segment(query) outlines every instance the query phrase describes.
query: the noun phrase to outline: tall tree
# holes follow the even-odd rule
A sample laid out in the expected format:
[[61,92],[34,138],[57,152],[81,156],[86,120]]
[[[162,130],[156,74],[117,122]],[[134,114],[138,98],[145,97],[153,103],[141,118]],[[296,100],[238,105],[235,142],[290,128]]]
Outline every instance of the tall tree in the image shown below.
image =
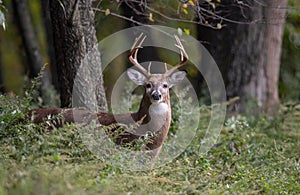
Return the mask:
[[223,10],[223,15],[227,17],[230,12],[229,19],[238,22],[230,23],[221,30],[207,29],[199,27],[199,39],[207,42],[206,46],[210,51],[223,73],[227,89],[227,95],[230,97],[237,96],[241,96],[241,110],[246,110],[246,100],[256,99],[258,104],[266,113],[271,114],[275,112],[279,103],[278,92],[278,81],[280,62],[283,26],[285,22],[285,16],[286,12],[287,0],[268,0],[263,3],[259,3],[255,1],[243,1],[247,6],[238,7],[230,1],[223,0],[222,5],[228,10]]
[[53,31],[51,22],[50,13],[49,0],[42,0],[40,1],[41,3],[42,17],[44,25],[46,37],[47,46],[47,50],[50,62],[50,67],[52,84],[53,84],[56,90],[59,90],[59,85],[57,76],[56,61],[55,53],[54,49],[53,36]]
[[[103,85],[100,54],[97,47],[97,42],[96,33],[94,25],[94,13],[91,9],[92,4],[92,0],[63,0],[57,1],[50,1],[50,13],[53,27],[56,62],[58,74],[58,79],[60,84],[61,104],[62,107],[68,107],[71,105],[72,93],[74,92],[76,96],[75,101],[76,106],[84,106],[91,110],[103,111],[107,111],[107,106],[105,93]],[[77,72],[81,66],[80,72],[84,75],[78,77],[74,80],[77,75],[78,76]],[[75,80],[76,84],[76,90],[72,91]]]
[[[35,32],[33,26],[30,14],[28,9],[27,0],[14,0],[12,1],[14,12],[14,16],[17,23],[17,26],[22,37],[23,43],[25,50],[29,68],[30,78],[37,77],[41,69],[44,64],[40,50]],[[45,68],[41,81],[41,87],[40,91],[43,98],[44,103],[48,104],[51,100],[48,97],[47,92],[51,86],[48,72]]]

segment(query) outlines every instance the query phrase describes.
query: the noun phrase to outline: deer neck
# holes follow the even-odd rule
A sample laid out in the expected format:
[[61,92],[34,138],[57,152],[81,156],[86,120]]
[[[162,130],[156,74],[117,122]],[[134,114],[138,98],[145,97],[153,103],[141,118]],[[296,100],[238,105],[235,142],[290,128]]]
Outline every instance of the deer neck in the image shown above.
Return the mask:
[[153,116],[158,116],[165,115],[168,119],[171,118],[170,101],[170,99],[169,94],[164,97],[163,101],[162,101],[158,103],[152,103],[149,97],[146,93],[144,93],[138,112],[136,113],[137,115],[136,119],[140,121],[143,117],[144,118],[143,123],[145,123],[149,122],[151,118],[156,118]]

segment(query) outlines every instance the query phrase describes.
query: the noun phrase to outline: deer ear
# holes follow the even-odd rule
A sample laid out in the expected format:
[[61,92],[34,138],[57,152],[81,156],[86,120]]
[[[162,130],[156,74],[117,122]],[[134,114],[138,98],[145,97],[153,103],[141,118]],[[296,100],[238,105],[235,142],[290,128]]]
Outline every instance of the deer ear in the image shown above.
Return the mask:
[[170,88],[176,84],[184,79],[186,75],[186,72],[184,71],[179,71],[174,73],[170,76],[169,80],[169,84]]
[[133,69],[128,69],[127,72],[128,77],[136,84],[139,85],[144,85],[145,81],[146,81],[146,77],[141,73],[140,72]]

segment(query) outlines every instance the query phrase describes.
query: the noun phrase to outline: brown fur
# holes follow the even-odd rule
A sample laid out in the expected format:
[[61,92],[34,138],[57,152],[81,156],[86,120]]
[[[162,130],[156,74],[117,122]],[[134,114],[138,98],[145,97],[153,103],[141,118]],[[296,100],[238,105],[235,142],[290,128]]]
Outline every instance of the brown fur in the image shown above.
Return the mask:
[[[82,123],[87,124],[94,120],[105,126],[119,123],[127,125],[137,125],[137,124],[144,125],[148,123],[151,119],[149,112],[149,106],[152,104],[148,97],[145,93],[140,105],[138,112],[126,114],[121,114],[115,115],[107,113],[97,113],[95,114],[83,109],[78,109],[74,108],[70,109],[56,108],[42,108],[30,110],[27,117],[32,119],[34,123],[38,124],[47,122],[52,124],[49,127],[53,126],[58,128],[62,126],[67,123]],[[146,150],[153,150],[161,147],[167,136],[170,125],[171,119],[171,111],[166,113],[166,119],[165,124],[160,128],[156,134],[146,145]],[[123,133],[115,132],[118,128],[108,130],[107,135],[116,134],[117,136],[115,140],[115,144],[125,144],[130,143],[134,144],[136,140],[144,137],[138,134],[138,135],[131,132],[127,132]],[[165,98],[163,102],[168,104],[170,107],[169,93]],[[157,156],[161,149],[157,150],[153,155]],[[128,121],[132,121],[133,120],[134,124],[129,123]],[[153,131],[150,129],[146,129],[150,132]],[[135,130],[138,131],[138,128]]]

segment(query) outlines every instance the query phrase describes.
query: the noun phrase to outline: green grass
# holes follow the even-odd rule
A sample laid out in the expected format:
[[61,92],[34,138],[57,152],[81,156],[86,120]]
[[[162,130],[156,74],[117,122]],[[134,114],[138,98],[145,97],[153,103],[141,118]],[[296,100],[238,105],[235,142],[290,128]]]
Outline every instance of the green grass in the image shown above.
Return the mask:
[[[99,159],[92,154],[82,142],[75,125],[67,125],[62,128],[49,132],[41,125],[34,125],[30,121],[20,122],[29,106],[26,100],[1,96],[0,101],[0,194],[146,194],[300,194],[300,106],[296,104],[283,106],[279,115],[275,118],[235,116],[227,119],[216,145],[206,155],[199,155],[199,143],[203,134],[199,133],[185,151],[171,162],[153,170],[134,172]],[[210,112],[208,108],[203,110]]]

